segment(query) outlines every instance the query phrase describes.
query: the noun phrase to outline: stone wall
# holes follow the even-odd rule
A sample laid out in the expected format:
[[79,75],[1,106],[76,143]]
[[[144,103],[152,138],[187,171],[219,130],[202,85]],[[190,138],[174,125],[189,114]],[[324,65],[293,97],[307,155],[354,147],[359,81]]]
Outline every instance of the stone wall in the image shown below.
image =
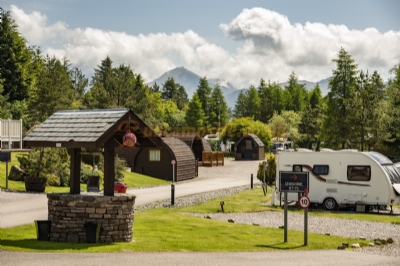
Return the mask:
[[134,211],[134,203],[136,196],[132,195],[121,195],[117,194],[113,196],[87,195],[57,194],[47,194],[48,200],[48,218],[51,222],[50,237],[50,241],[57,242],[86,243],[86,234],[84,228],[85,222],[92,222],[101,223],[101,228],[99,242],[107,243],[118,242],[132,242]]

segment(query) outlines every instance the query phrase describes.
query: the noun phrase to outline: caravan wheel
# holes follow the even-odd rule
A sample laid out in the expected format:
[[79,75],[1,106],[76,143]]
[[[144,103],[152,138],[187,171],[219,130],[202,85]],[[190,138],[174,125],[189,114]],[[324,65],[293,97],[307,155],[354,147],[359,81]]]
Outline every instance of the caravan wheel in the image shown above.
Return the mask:
[[337,201],[336,203],[335,199],[331,198],[326,198],[323,203],[323,207],[327,210],[329,210],[329,211],[337,209]]

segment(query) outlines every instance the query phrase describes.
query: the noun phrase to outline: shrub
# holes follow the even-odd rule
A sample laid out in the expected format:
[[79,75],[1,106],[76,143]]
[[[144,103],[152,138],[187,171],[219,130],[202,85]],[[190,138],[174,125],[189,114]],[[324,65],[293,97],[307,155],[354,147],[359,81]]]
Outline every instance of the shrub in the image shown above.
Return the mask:
[[61,185],[61,179],[68,175],[69,177],[69,161],[70,163],[69,155],[67,149],[61,148],[34,148],[29,152],[20,156],[17,156],[20,166],[29,176],[36,176],[47,179],[51,177],[51,183]]
[[[275,155],[271,154],[269,155],[267,155],[266,162],[267,160],[267,164],[265,168],[265,181],[267,185],[271,185],[275,182],[276,174],[276,161]],[[262,182],[264,181],[264,167],[262,163],[263,162],[260,162],[258,168],[257,174],[257,178]]]
[[[115,177],[115,181],[123,181],[124,179],[124,174],[123,174],[127,166],[125,159],[121,158],[119,158],[116,154],[115,159],[114,165]],[[104,158],[102,155],[98,165],[99,169],[100,170],[104,172]]]
[[53,174],[49,174],[51,175],[47,175],[47,185],[50,186],[60,186],[60,178],[57,176]]

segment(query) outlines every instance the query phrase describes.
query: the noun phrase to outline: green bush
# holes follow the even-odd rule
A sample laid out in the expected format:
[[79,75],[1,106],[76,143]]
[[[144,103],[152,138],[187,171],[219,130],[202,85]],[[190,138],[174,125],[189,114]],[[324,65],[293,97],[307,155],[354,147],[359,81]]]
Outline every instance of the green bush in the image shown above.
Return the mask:
[[209,143],[211,147],[212,151],[218,151],[218,141],[216,140],[208,140]]
[[[267,185],[271,185],[275,182],[276,174],[276,160],[275,155],[271,154],[267,156],[267,164],[265,168],[265,181]],[[264,167],[262,163],[263,162],[260,162],[258,168],[257,174],[257,178],[262,182],[264,181],[264,170],[263,172]]]
[[57,176],[53,174],[49,174],[51,175],[47,175],[47,185],[50,186],[60,186],[60,178]]
[[[117,157],[119,156],[117,154],[115,157],[114,167],[115,175],[115,181],[123,181],[124,179],[124,172],[127,166],[125,159]],[[100,170],[104,172],[104,158],[102,155],[98,165],[99,169]]]
[[84,164],[81,164],[80,177],[80,183],[87,184],[88,180],[88,176],[100,176],[100,184],[102,183],[104,178],[102,173],[98,170],[95,170],[93,174],[93,170],[92,166]]
[[21,156],[16,156],[21,168],[25,171],[27,175],[31,176],[35,176],[48,179],[50,177],[50,184],[56,184],[60,185],[62,183],[61,180],[65,181],[67,175],[69,178],[69,165],[70,161],[69,156],[67,149],[63,148],[33,148],[30,152],[22,154]]

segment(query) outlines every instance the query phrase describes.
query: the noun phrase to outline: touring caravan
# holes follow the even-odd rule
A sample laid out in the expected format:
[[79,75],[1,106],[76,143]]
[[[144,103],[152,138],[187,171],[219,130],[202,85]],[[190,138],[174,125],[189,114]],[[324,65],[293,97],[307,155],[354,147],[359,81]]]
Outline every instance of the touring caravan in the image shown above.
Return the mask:
[[[279,184],[279,171],[298,172],[309,171],[309,192],[308,196],[312,204],[321,204],[326,210],[333,210],[344,205],[351,205],[364,206],[368,211],[370,206],[385,207],[400,204],[400,173],[392,161],[380,153],[374,152],[359,152],[355,150],[345,150],[337,151],[328,150],[319,152],[300,151],[294,152],[283,152],[278,154],[277,159],[276,184]],[[298,197],[298,193],[288,193],[288,201],[295,201]]]

